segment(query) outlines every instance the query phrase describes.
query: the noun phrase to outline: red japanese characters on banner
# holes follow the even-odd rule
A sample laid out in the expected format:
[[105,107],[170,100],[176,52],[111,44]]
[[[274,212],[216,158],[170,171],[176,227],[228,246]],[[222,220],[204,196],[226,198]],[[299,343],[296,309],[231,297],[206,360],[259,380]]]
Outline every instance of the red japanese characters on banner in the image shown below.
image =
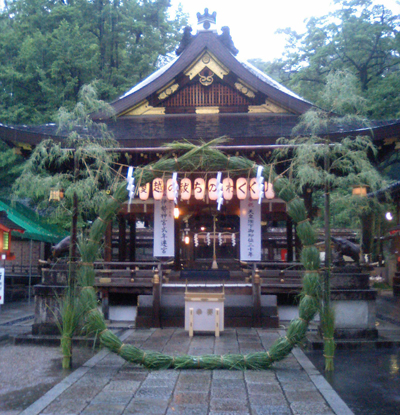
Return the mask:
[[205,180],[202,178],[196,178],[194,181],[194,195],[196,200],[203,200],[203,199],[205,195]]
[[232,199],[233,196],[234,186],[233,180],[230,178],[225,178],[223,181],[223,198],[228,201]]
[[185,178],[181,180],[180,187],[180,191],[181,199],[184,200],[189,200],[191,196],[191,188],[192,184],[190,179],[189,178]]
[[161,200],[163,196],[164,190],[164,183],[162,179],[161,178],[157,178],[153,180],[152,186],[153,194],[153,198],[156,200]]

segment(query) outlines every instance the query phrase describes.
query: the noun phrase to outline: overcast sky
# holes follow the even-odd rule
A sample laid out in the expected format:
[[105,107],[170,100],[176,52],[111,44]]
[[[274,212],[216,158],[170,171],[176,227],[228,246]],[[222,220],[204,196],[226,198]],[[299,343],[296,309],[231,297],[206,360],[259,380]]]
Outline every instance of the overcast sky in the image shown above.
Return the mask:
[[[284,36],[275,34],[277,29],[289,27],[301,33],[305,30],[304,20],[312,16],[323,16],[336,8],[332,0],[247,0],[243,2],[236,0],[171,0],[172,8],[177,8],[179,4],[183,5],[183,10],[190,15],[190,24],[194,29],[197,23],[196,12],[204,13],[204,8],[208,8],[210,13],[217,11],[217,27],[230,26],[233,41],[243,59],[260,58],[267,61],[281,56],[285,43]],[[400,14],[400,0],[375,0],[375,4],[383,4],[396,14]],[[4,1],[0,0],[0,8],[3,8]]]
[[[210,13],[217,11],[217,27],[229,26],[234,43],[239,52],[241,57],[245,59],[260,58],[266,61],[281,57],[285,42],[284,35],[275,35],[276,29],[289,27],[301,33],[305,30],[304,20],[312,16],[322,16],[334,10],[335,6],[331,0],[280,0],[276,1],[260,0],[248,0],[244,2],[236,0],[170,0],[175,9],[181,2],[184,11],[190,14],[190,24],[194,29],[197,23],[196,12],[203,14],[206,6]],[[396,0],[377,0],[375,4],[383,4],[396,14],[400,14],[400,6]]]

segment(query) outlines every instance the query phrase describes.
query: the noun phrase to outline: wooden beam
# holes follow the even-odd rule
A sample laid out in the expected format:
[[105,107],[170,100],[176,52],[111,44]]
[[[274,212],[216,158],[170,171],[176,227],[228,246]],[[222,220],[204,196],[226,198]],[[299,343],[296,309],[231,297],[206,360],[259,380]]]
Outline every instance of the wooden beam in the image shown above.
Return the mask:
[[132,214],[131,214],[129,218],[130,234],[129,255],[129,261],[134,262],[135,262],[136,258],[136,215]]
[[118,249],[118,257],[120,262],[124,262],[126,259],[127,250],[126,243],[126,221],[124,215],[119,214],[117,218],[118,218],[119,232],[118,236],[119,240]]
[[107,263],[112,261],[112,222],[107,223],[107,224],[105,236],[104,258],[104,259]]
[[286,223],[287,225],[287,256],[286,261],[289,262],[293,262],[293,223],[292,219],[288,216]]

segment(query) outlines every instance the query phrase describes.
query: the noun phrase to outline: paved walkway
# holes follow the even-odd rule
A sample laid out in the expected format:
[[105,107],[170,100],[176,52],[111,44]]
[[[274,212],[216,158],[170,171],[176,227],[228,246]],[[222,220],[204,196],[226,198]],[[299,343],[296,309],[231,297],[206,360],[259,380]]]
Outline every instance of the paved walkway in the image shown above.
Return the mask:
[[[296,349],[289,357],[275,365],[273,370],[263,371],[246,371],[198,370],[182,371],[178,370],[150,371],[126,362],[118,356],[104,350],[70,375],[24,411],[23,415],[45,414],[120,415],[137,414],[144,415],[167,414],[203,415],[232,414],[243,415],[247,414],[258,415],[274,414],[285,415],[338,414],[342,415],[353,414],[346,405],[314,367],[300,349]],[[283,334],[275,330],[247,329],[227,329],[218,340],[213,335],[195,335],[191,340],[183,329],[150,330],[127,330],[121,337],[125,344],[133,344],[148,350],[160,351],[175,355],[185,353],[198,355],[210,353],[246,353],[268,349],[278,336]]]
[[31,302],[25,301],[7,303],[0,306],[0,341],[6,340],[12,335],[18,335],[31,332],[31,328],[34,318],[34,299],[31,299]]
[[[59,383],[24,411],[24,415],[49,414],[96,414],[100,415],[137,414],[145,415],[156,414],[214,415],[221,414],[253,415],[276,414],[306,415],[327,414],[347,415],[352,413],[324,378],[314,367],[300,349],[296,348],[285,360],[274,365],[272,370],[258,372],[252,371],[241,372],[235,371],[149,371],[128,363],[106,350],[102,351]],[[181,329],[153,330],[123,330],[121,337],[124,343],[130,343],[148,350],[154,350],[175,355],[186,353],[197,355],[205,354],[246,353],[268,349],[275,339],[285,332],[274,330],[248,329],[226,330],[218,340],[212,335],[197,335],[192,339]],[[33,319],[34,306],[24,302],[7,304],[0,309],[0,338],[30,330]],[[383,334],[386,330],[399,336],[399,301],[386,292],[377,301],[378,316],[381,323],[378,327]]]

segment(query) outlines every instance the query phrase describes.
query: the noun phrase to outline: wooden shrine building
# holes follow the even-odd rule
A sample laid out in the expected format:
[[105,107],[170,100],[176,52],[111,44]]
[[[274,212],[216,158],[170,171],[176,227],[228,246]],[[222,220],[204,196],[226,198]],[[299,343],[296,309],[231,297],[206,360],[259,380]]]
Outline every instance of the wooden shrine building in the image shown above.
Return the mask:
[[[254,205],[259,205],[260,248],[253,260],[248,254],[244,259],[241,250],[251,244],[250,240],[243,241],[242,204],[238,197],[237,179],[233,181],[232,197],[224,200],[221,210],[207,191],[202,199],[195,198],[195,176],[181,174],[177,179],[190,179],[192,187],[188,200],[183,200],[182,187],[178,202],[179,218],[174,219],[172,236],[164,242],[172,248],[173,255],[157,256],[154,246],[160,242],[160,222],[156,222],[155,193],[151,190],[144,189],[147,193],[145,200],[138,195],[123,207],[114,226],[109,226],[105,238],[104,261],[98,264],[98,286],[102,294],[104,312],[109,318],[108,301],[113,296],[140,296],[137,326],[183,325],[183,300],[186,281],[196,284],[210,282],[217,286],[225,285],[227,314],[226,325],[250,325],[278,327],[277,299],[269,295],[296,296],[301,286],[301,268],[298,262],[300,249],[293,224],[286,212],[286,204],[271,193],[259,203],[254,199]],[[268,161],[279,137],[291,137],[300,116],[313,107],[311,103],[303,99],[250,64],[239,58],[228,28],[224,26],[219,34],[216,28],[216,16],[206,9],[204,15],[198,14],[198,30],[192,35],[192,28],[185,28],[182,40],[176,52],[177,57],[111,103],[115,113],[114,118],[101,113],[93,114],[94,121],[105,122],[121,147],[112,151],[129,155],[129,164],[134,167],[149,164],[161,158],[169,150],[164,146],[175,141],[206,142],[225,135],[230,140],[216,147],[229,155],[242,155],[258,164],[259,160]],[[372,127],[366,128],[355,124],[332,125],[329,134],[331,140],[354,134],[369,134],[385,154],[394,150],[400,134],[400,122],[372,122]],[[56,132],[56,126],[49,125],[34,127],[0,127],[0,137],[12,143],[34,145],[45,137],[63,140],[63,133]],[[204,172],[204,181],[217,177],[217,172]],[[305,192],[306,204],[311,212],[310,194]],[[165,188],[170,176],[163,180]],[[228,301],[229,294],[235,298]],[[178,311],[173,307],[179,303]]]

